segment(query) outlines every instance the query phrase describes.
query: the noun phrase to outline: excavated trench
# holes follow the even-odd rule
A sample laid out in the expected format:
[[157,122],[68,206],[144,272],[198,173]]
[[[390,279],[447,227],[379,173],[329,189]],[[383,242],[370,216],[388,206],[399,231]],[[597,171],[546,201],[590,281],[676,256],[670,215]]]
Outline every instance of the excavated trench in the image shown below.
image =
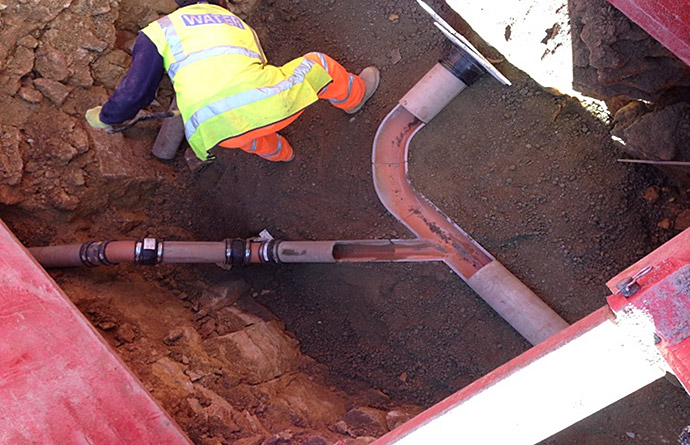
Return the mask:
[[[172,8],[172,1],[103,0],[22,2],[5,0],[0,13],[1,107],[0,216],[27,246],[85,242],[91,239],[129,239],[150,236],[170,240],[215,240],[253,236],[266,228],[277,238],[297,240],[410,238],[410,234],[378,202],[371,179],[371,147],[376,128],[400,97],[443,55],[448,45],[413,1],[364,2],[267,0],[261,4],[234,2],[257,31],[272,62],[278,65],[303,52],[321,50],[356,71],[373,62],[383,69],[381,89],[360,115],[350,116],[318,103],[284,133],[298,153],[294,163],[275,165],[236,151],[219,151],[217,162],[194,177],[180,155],[167,164],[154,160],[149,151],[159,124],[151,122],[114,137],[89,129],[81,119],[84,111],[106,99],[128,66],[128,49],[139,28]],[[529,348],[528,344],[441,263],[256,266],[230,270],[208,265],[119,266],[108,268],[51,271],[52,276],[195,443],[366,443]],[[410,174],[415,185],[567,320],[572,323],[605,304],[605,281],[688,225],[686,187],[650,169],[620,166],[607,125],[591,116],[574,99],[546,90],[506,62],[497,65],[516,85],[507,89],[485,76],[420,132],[410,148]],[[687,420],[690,404],[684,391],[662,380],[549,439],[547,443],[673,443]],[[151,111],[165,110],[173,92],[165,81]],[[468,31],[480,48],[496,60],[501,58]]]

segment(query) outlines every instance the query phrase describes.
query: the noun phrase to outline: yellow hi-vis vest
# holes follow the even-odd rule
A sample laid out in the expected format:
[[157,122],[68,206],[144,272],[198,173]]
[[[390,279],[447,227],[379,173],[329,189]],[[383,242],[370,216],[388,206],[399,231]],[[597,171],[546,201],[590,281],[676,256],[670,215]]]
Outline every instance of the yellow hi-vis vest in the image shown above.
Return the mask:
[[157,47],[176,92],[178,107],[183,118],[186,137],[197,156],[203,160],[207,159],[209,150],[222,141],[280,121],[295,114],[317,100],[317,93],[332,80],[323,67],[303,57],[296,59],[281,67],[269,66],[254,30],[228,10],[216,5],[201,3],[182,8],[150,24],[142,31]]

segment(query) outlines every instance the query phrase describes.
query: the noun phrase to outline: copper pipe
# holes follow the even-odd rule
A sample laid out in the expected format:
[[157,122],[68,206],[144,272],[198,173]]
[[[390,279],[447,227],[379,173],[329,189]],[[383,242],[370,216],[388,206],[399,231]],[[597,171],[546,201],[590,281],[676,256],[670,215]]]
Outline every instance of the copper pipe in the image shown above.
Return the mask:
[[275,258],[282,263],[329,263],[352,262],[401,262],[438,261],[443,259],[446,254],[445,250],[439,246],[424,240],[347,240],[343,241],[277,241],[275,248]]
[[407,262],[440,261],[448,254],[441,246],[425,240],[414,239],[412,240],[390,240],[342,241],[336,242],[333,249],[333,256],[337,262],[360,262],[364,261],[373,262]]
[[[84,244],[71,244],[58,246],[36,247],[29,248],[30,252],[34,257],[43,267],[48,268],[76,267],[85,265],[81,255],[81,250]],[[134,241],[111,241],[106,244],[104,248],[106,257],[109,262],[114,264],[134,261]]]
[[[382,122],[374,140],[372,156],[374,186],[381,201],[392,214],[420,239],[441,246],[447,253],[443,260],[456,273],[486,302],[517,331],[533,344],[540,343],[568,326],[566,322],[446,215],[413,188],[408,176],[408,152],[411,139],[424,127],[423,120],[427,122],[442,110],[440,106],[428,105],[424,102],[426,97],[441,98],[444,104],[449,102],[448,95],[456,96],[466,87],[464,83],[444,75],[437,64],[403,99]],[[437,92],[431,96],[425,94],[425,90]],[[438,94],[439,89],[446,93]]]
[[113,265],[130,262],[141,262],[145,264],[156,264],[161,262],[172,263],[222,263],[226,262],[227,246],[226,241],[218,242],[200,242],[154,241],[158,243],[156,251],[152,253],[152,257],[148,263],[144,262],[140,252],[136,250],[141,248],[140,241],[127,240],[129,241],[107,241],[101,242],[93,241],[80,244],[29,248],[30,252],[39,263],[45,268],[55,268],[85,266]]
[[407,155],[410,141],[418,131],[422,129],[425,124],[399,104],[383,121],[375,137],[372,156],[374,185],[379,198],[389,212],[401,222],[420,239],[442,246],[447,253],[444,261],[465,280],[495,259],[490,254],[434,205],[414,189],[407,176]]
[[36,260],[40,264],[45,268],[58,268],[84,266],[79,255],[79,251],[82,245],[80,244],[73,244],[71,245],[50,246],[42,247],[36,247],[28,248],[31,254]]
[[105,250],[107,259],[113,263],[122,263],[133,262],[135,258],[134,249],[135,251],[135,241],[113,241],[106,246]]

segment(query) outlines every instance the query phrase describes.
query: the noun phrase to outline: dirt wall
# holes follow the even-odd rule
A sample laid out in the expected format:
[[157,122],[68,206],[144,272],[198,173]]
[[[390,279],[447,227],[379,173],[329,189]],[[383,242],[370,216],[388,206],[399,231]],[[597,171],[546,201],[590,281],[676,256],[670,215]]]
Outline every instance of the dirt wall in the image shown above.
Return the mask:
[[[569,8],[572,22],[574,61],[574,80],[576,88],[586,94],[606,101],[613,116],[615,126],[612,132],[619,139],[622,150],[635,158],[658,160],[690,160],[690,68],[618,10],[603,0],[589,1],[571,0]],[[666,172],[674,179],[685,186],[690,183],[687,170],[676,170]]]
[[[175,171],[179,160],[167,165],[153,160],[149,152],[159,124],[144,124],[122,135],[108,135],[90,128],[82,117],[87,108],[102,104],[128,69],[131,47],[139,29],[176,7],[172,0],[148,2],[130,1],[87,0],[81,1],[7,1],[0,4],[0,108],[0,215],[27,246],[113,238],[137,238],[148,235],[171,239],[193,240],[192,197],[184,195],[191,177]],[[359,383],[349,384],[349,393],[335,387],[329,371],[301,352],[300,343],[269,310],[253,301],[258,294],[240,279],[210,285],[199,279],[193,266],[152,271],[123,267],[110,270],[53,273],[58,283],[195,443],[281,444],[292,443],[327,444],[341,439],[354,444],[367,443],[419,412],[417,407],[396,403],[380,392]],[[165,109],[173,93],[167,79],[162,85],[150,110]],[[244,18],[256,7],[256,1],[233,1],[232,9]]]

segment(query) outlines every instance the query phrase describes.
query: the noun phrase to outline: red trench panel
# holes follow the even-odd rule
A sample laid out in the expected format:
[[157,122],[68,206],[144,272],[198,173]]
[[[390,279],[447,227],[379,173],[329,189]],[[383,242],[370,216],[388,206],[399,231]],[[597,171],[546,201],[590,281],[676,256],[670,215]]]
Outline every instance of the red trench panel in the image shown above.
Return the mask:
[[608,1],[620,10],[687,64],[690,65],[690,3],[686,0],[610,0]]
[[0,444],[40,443],[45,444],[185,444],[191,443],[173,421],[153,399],[55,283],[20,244],[0,220]]

